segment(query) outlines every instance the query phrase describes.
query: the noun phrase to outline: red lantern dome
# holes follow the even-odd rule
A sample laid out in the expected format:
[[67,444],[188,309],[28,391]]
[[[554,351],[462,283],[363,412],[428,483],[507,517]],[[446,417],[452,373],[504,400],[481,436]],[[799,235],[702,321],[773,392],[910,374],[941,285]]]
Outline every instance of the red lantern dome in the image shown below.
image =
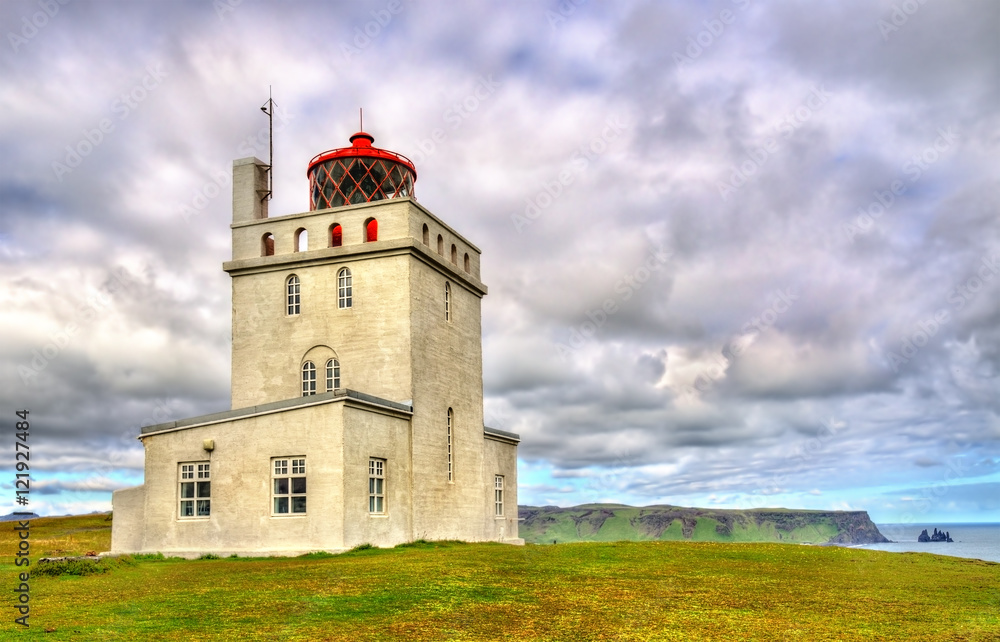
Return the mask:
[[307,172],[310,185],[310,210],[324,209],[385,199],[414,196],[414,185],[417,175],[413,163],[405,157],[394,152],[373,147],[374,137],[362,131],[350,136],[351,147],[336,149],[319,154],[310,161]]

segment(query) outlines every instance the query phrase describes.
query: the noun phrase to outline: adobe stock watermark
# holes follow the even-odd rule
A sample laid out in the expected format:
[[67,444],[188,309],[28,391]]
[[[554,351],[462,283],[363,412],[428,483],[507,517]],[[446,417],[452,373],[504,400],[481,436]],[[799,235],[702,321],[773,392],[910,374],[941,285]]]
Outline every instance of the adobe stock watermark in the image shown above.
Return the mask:
[[117,122],[124,121],[142,102],[146,100],[151,92],[160,86],[164,78],[169,75],[160,64],[151,64],[146,66],[143,78],[130,89],[122,94],[112,102],[111,111],[117,117],[117,121],[107,117],[100,120],[95,127],[84,130],[82,138],[75,144],[67,145],[65,159],[53,161],[52,166],[55,178],[61,183],[65,174],[69,174],[81,165],[84,159],[103,143],[107,136],[114,132]]
[[613,288],[615,296],[606,298],[599,307],[586,311],[587,320],[570,329],[567,343],[556,343],[556,349],[563,361],[569,361],[573,353],[595,337],[599,330],[604,327],[608,320],[622,309],[622,305],[630,300],[649,280],[655,272],[661,271],[673,255],[673,251],[660,248],[655,250],[644,259],[640,265],[617,281]]
[[[176,208],[181,217],[187,222],[193,217],[202,213],[214,199],[220,195],[232,182],[232,170],[231,165],[227,171],[219,170],[213,171],[208,178],[186,203],[178,204]],[[268,148],[270,137],[270,126],[262,126],[256,133],[248,136],[237,147],[236,152],[239,158],[254,157],[259,153]],[[274,132],[281,132],[295,116],[275,104],[274,115],[276,119],[274,126]]]
[[101,289],[87,297],[86,302],[74,311],[73,318],[60,329],[50,336],[48,341],[39,349],[33,350],[31,361],[18,365],[18,373],[24,385],[32,384],[36,377],[53,361],[57,358],[79,332],[90,324],[102,314],[108,311],[112,305],[114,296],[121,292],[131,290],[137,282],[137,277],[123,267],[113,269],[109,278]]
[[27,44],[38,35],[60,11],[61,7],[67,5],[72,0],[36,0],[36,4],[42,9],[29,15],[22,16],[19,34],[8,30],[7,36],[13,52],[17,53],[19,48]]
[[549,24],[551,30],[555,32],[558,26],[563,23],[567,22],[568,19],[574,15],[579,7],[587,3],[588,0],[560,0],[555,11],[549,10],[545,10],[545,16]]
[[[688,38],[684,53],[674,51],[673,58],[679,72],[684,71],[685,67],[692,65],[704,52],[710,48],[723,36],[727,27],[733,25],[737,19],[737,14],[728,9],[723,9],[715,16],[702,22],[704,28]],[[745,11],[751,4],[751,0],[731,0],[733,4],[738,6],[741,11]]]
[[774,127],[774,135],[764,140],[762,144],[751,150],[745,151],[746,158],[730,166],[727,178],[717,182],[717,188],[724,203],[735,192],[743,188],[764,167],[779,148],[779,139],[788,140],[817,113],[822,110],[831,97],[822,85],[811,87],[810,92],[795,109],[778,120]]
[[902,514],[899,522],[886,528],[883,534],[890,539],[900,539],[905,535],[902,526],[917,523],[918,515],[925,515],[948,494],[952,486],[968,476],[971,468],[964,457],[952,457],[944,464],[947,469],[942,478],[927,486],[922,487],[916,498],[905,498],[906,502],[911,502],[906,513]]
[[535,194],[526,198],[524,210],[510,215],[515,230],[520,233],[540,217],[575,181],[595,161],[609,149],[612,142],[619,138],[629,125],[626,121],[614,114],[606,119],[604,128],[599,135],[582,145],[572,153],[566,167],[558,172],[553,179],[540,181],[541,189]]
[[911,185],[916,183],[955,143],[958,137],[953,127],[938,128],[938,135],[933,142],[919,153],[912,156],[902,167],[901,172],[907,180],[896,178],[883,190],[874,190],[872,199],[868,203],[857,208],[858,215],[851,222],[843,224],[842,230],[848,241],[853,243],[858,235],[868,234],[874,227],[874,223],[893,207],[898,197],[906,193],[908,189],[907,182]]
[[[848,423],[831,418],[822,423],[814,436],[810,437],[804,444],[800,444],[785,458],[790,464],[795,463],[799,464],[799,469],[808,467],[821,453],[827,450],[834,438],[847,430]],[[769,493],[764,491],[781,492],[788,480],[789,474],[786,469],[774,470],[770,480],[771,484],[769,488],[762,488],[748,496],[743,496],[739,505],[739,509],[757,509],[766,507],[769,502]]]
[[888,42],[890,34],[899,31],[901,27],[905,25],[911,16],[915,15],[924,4],[926,4],[927,0],[903,0],[903,2],[897,4],[893,4],[888,20],[880,18],[876,23],[884,42]]
[[940,308],[932,315],[916,324],[916,329],[901,339],[898,352],[888,351],[886,357],[894,373],[898,373],[901,367],[909,363],[938,333],[952,318],[952,311],[959,311],[976,298],[986,285],[992,281],[1000,272],[1000,252],[995,251],[989,256],[982,256],[975,270],[975,274],[949,291],[947,301],[951,305],[951,309],[944,307]]
[[478,111],[485,102],[493,96],[503,85],[498,81],[494,80],[493,73],[485,76],[479,76],[472,90],[461,99],[456,101],[442,112],[442,119],[447,128],[434,128],[429,138],[420,138],[414,141],[414,146],[419,150],[410,156],[415,165],[419,165],[436,152],[438,148],[448,137],[450,132],[454,132],[461,128],[465,121]]
[[692,385],[687,387],[684,392],[685,396],[692,397],[697,393],[704,393],[711,389],[715,383],[724,378],[728,367],[744,354],[758,336],[768,331],[777,321],[780,316],[788,311],[800,297],[789,288],[777,290],[770,294],[770,305],[758,316],[753,317],[741,327],[740,335],[724,346],[720,354],[712,358],[713,363],[702,370],[696,377]]
[[374,42],[381,35],[383,31],[404,8],[401,0],[390,0],[383,9],[369,11],[372,18],[363,25],[355,27],[351,43],[341,41],[340,48],[343,59],[348,62],[358,56]]

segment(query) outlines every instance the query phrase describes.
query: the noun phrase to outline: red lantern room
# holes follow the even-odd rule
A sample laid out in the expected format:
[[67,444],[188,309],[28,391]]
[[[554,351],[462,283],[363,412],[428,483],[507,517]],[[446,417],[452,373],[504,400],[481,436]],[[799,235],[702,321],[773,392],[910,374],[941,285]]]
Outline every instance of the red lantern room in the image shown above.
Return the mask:
[[416,171],[412,162],[402,155],[372,146],[374,137],[362,131],[350,136],[351,147],[336,149],[319,154],[310,161],[307,172],[310,185],[310,211],[393,198],[413,196]]

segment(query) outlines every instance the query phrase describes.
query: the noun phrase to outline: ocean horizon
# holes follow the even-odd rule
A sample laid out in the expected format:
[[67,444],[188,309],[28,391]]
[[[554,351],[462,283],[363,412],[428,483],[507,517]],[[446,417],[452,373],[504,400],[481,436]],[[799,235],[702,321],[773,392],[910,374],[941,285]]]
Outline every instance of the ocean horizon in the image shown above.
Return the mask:
[[[853,547],[894,552],[923,552],[956,557],[985,560],[1000,563],[1000,522],[988,523],[948,523],[902,524],[890,523],[876,524],[879,530],[892,543],[857,545]],[[917,538],[925,528],[931,534],[935,528],[949,533],[954,542],[918,542]]]

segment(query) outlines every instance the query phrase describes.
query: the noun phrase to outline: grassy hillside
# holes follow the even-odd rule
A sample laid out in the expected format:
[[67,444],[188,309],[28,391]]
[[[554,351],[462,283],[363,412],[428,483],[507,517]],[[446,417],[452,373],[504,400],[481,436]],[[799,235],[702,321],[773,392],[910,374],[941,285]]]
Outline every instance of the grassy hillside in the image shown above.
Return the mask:
[[590,504],[569,508],[520,506],[518,514],[522,518],[519,533],[528,543],[564,543],[588,541],[675,541],[680,540],[726,542],[844,543],[869,543],[886,541],[864,511],[806,511],[781,509],[735,510],[718,510],[669,506],[649,506],[639,508],[614,504]]
[[[136,560],[99,575],[31,578],[32,627],[15,635],[11,615],[2,623],[3,639],[86,640],[448,640],[915,640],[996,640],[1000,627],[1000,564],[924,554],[898,554],[834,547],[676,542],[627,542],[516,547],[497,544],[430,543],[288,559]],[[35,552],[107,550],[110,536],[102,516],[33,520],[32,539]],[[13,589],[13,524],[3,524],[0,551],[5,582]]]

